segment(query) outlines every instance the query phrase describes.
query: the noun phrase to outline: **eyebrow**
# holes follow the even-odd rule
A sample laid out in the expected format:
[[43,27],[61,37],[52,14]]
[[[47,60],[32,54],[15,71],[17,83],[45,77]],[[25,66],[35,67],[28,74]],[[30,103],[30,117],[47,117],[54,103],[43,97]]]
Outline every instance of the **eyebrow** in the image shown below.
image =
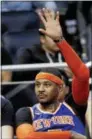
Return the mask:
[[35,81],[35,83],[53,83],[50,81],[45,81],[41,82],[39,81]]

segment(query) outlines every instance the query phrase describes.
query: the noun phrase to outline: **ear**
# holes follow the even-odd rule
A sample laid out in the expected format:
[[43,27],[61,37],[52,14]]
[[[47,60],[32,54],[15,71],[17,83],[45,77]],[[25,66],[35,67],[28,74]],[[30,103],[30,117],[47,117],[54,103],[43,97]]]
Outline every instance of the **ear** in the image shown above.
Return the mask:
[[45,37],[44,36],[40,36],[40,40],[43,45],[45,42]]
[[69,92],[69,86],[66,86],[65,89],[65,94],[66,96]]
[[62,84],[61,86],[60,84],[58,87],[58,92],[62,92],[63,88]]

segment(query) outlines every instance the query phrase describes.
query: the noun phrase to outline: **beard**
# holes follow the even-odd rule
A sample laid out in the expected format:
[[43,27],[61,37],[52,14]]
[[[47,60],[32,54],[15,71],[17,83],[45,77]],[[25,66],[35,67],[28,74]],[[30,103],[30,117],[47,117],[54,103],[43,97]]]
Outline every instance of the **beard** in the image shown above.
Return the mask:
[[49,100],[51,101],[44,102],[40,102],[41,105],[45,107],[46,107],[56,102],[56,100],[52,101],[54,100]]

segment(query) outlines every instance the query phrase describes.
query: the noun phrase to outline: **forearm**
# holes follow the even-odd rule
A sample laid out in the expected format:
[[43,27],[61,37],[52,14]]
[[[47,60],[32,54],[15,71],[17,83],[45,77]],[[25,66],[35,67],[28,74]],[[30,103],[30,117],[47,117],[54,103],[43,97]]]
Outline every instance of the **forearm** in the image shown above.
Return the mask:
[[71,47],[65,40],[62,40],[61,42],[57,44],[60,49],[60,50],[64,57],[68,65],[72,71],[74,75],[73,81],[72,84],[72,92],[74,100],[78,105],[83,105],[87,103],[89,92],[89,70],[86,66],[81,60],[74,50]]
[[1,136],[2,134],[2,139],[13,139],[14,135],[13,134],[13,127],[11,126],[6,125],[1,127],[3,128],[1,129],[2,133]]
[[[92,137],[92,131],[91,133],[92,129],[92,123],[91,112],[92,100],[90,98],[88,101],[88,105],[85,117],[86,118],[86,122],[90,136],[91,139]],[[91,95],[90,94],[90,96],[91,96]]]
[[2,78],[1,77],[2,81],[2,82],[7,81],[11,81],[12,77],[12,72],[7,71],[3,71],[1,72]]
[[72,131],[71,135],[71,139],[87,139],[87,137],[83,135],[77,133],[73,133]]
[[84,80],[82,81],[87,80],[88,80],[89,76],[89,71],[85,64],[84,64],[76,53],[72,48],[66,41],[67,40],[62,40],[61,42],[57,44],[60,49],[61,52],[65,59],[65,60],[72,71],[75,76],[81,80]]
[[79,80],[75,77],[74,76],[72,83],[72,92],[73,98],[76,103],[76,104],[80,105],[84,105],[87,104],[89,93],[89,81],[88,80],[84,82]]
[[60,131],[58,131],[54,132],[56,131],[44,132],[34,132],[32,125],[28,124],[24,124],[20,125],[18,128],[17,126],[16,134],[18,139],[58,139],[56,138],[61,139],[61,138],[66,139],[71,139],[71,132],[67,131],[62,131],[64,132]]

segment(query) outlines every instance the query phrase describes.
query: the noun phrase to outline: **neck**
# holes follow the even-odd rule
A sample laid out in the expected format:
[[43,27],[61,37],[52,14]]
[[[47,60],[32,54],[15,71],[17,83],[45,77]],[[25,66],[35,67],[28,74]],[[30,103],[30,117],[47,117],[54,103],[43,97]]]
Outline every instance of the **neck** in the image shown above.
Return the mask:
[[49,49],[44,45],[42,45],[42,49],[46,52],[51,53],[49,54],[55,55],[55,52]]
[[52,102],[54,103],[47,104],[49,103],[40,104],[40,108],[45,111],[54,112],[55,112],[55,111],[59,105],[60,103],[57,101]]

